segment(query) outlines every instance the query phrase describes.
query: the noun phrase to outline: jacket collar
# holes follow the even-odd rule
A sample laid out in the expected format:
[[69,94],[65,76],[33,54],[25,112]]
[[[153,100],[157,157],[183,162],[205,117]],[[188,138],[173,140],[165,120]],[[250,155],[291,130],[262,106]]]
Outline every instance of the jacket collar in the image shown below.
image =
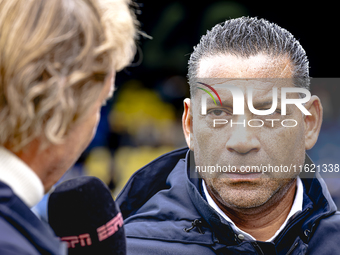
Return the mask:
[[[324,217],[335,212],[337,208],[330,194],[324,181],[318,173],[305,172],[300,175],[304,187],[303,204],[302,212],[295,217],[278,236],[274,241],[277,244],[287,242],[287,237],[295,238],[297,235],[287,235],[288,232],[296,231],[297,227],[299,227],[301,238],[307,244],[319,220]],[[193,153],[188,151],[186,158],[187,185],[189,194],[193,203],[198,211],[209,225],[210,225],[221,241],[228,245],[232,245],[241,244],[228,222],[211,208],[206,201],[201,195],[200,180],[198,175],[194,170],[194,166],[190,166],[190,162],[195,162],[188,158],[193,157]],[[305,164],[309,165],[314,164],[306,153]],[[293,239],[288,242],[294,242]]]
[[41,254],[66,254],[67,248],[63,242],[62,244],[59,240],[54,234],[51,228],[44,222],[37,218],[37,217],[18,196],[15,195],[10,187],[6,184],[0,181],[0,217],[2,217],[8,222],[12,222],[21,234],[27,238],[36,248]]
[[[137,235],[150,236],[150,233],[144,233],[148,229],[140,227],[143,223],[137,218],[144,217],[148,220],[153,217],[171,217],[175,208],[160,208],[165,204],[158,202],[164,200],[155,200],[155,197],[161,195],[166,192],[175,192],[171,194],[179,197],[188,196],[189,201],[185,200],[186,212],[186,216],[191,215],[193,222],[196,216],[200,217],[203,222],[203,227],[211,237],[210,241],[206,239],[205,243],[210,244],[215,243],[215,248],[229,246],[244,246],[246,242],[242,242],[238,240],[229,224],[211,208],[201,194],[201,181],[193,175],[193,167],[190,168],[189,161],[189,157],[192,156],[188,148],[183,148],[166,154],[156,159],[136,172],[130,179],[116,200],[120,208],[125,219],[128,218],[128,222],[131,227],[131,231]],[[336,211],[336,207],[330,195],[324,182],[318,174],[313,178],[303,178],[302,180],[304,187],[304,196],[303,211],[290,222],[282,232],[275,240],[276,248],[287,249],[293,242],[308,243],[310,237],[314,231],[314,227],[321,218],[333,213]],[[169,234],[163,235],[159,232],[158,239],[166,239]],[[194,242],[197,235],[190,236],[184,237]],[[294,239],[296,236],[296,231],[299,231],[299,240]],[[311,162],[308,156],[306,156],[306,163],[310,164]],[[266,244],[261,244],[271,249],[274,247]],[[182,194],[176,194],[176,190],[184,193]],[[149,229],[151,224],[145,223],[145,224]],[[150,208],[154,209],[150,216]],[[168,240],[174,241],[169,235]],[[192,208],[196,213],[191,213]],[[183,163],[177,165],[180,160]],[[169,219],[176,222],[176,219]],[[197,230],[191,232],[198,233]],[[160,226],[159,221],[156,225]],[[134,221],[135,215],[137,220]],[[165,196],[161,198],[169,198]],[[200,241],[204,242],[204,238]]]
[[10,186],[14,192],[28,207],[32,207],[38,203],[42,199],[44,195],[44,188],[42,182],[37,175],[31,168],[12,152],[0,146],[0,180]]
[[166,181],[169,175],[175,167],[180,159],[184,159],[189,148],[183,148],[176,150],[172,151],[161,156],[154,160],[137,171],[132,175],[118,196],[117,195],[116,201],[119,205],[124,218],[126,218],[133,214],[142,206],[153,196],[158,192],[165,189],[169,189],[169,185]]

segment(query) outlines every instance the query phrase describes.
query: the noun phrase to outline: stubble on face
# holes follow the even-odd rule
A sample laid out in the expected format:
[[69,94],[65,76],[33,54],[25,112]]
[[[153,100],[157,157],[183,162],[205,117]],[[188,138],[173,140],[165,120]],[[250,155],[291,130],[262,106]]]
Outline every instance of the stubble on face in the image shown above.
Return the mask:
[[294,182],[295,178],[265,178],[255,181],[233,183],[227,178],[206,178],[205,180],[207,187],[209,193],[218,204],[226,209],[231,208],[238,210],[259,208],[269,202],[272,204],[277,203],[283,197]]
[[[243,163],[250,165],[271,164],[271,165],[290,164],[300,165],[304,163],[304,144],[303,119],[300,111],[296,110],[291,114],[298,120],[299,124],[296,128],[286,129],[282,128],[270,129],[263,128],[249,133],[247,138],[242,140],[241,135],[233,137],[241,140],[231,144],[235,129],[221,129],[209,130],[205,127],[200,129],[198,122],[193,119],[193,145],[196,164],[201,165],[229,164],[238,166]],[[246,178],[236,179],[230,178],[223,174],[212,176],[208,174],[200,173],[207,184],[207,189],[214,200],[223,207],[240,210],[257,208],[276,203],[285,196],[295,182],[297,173],[288,173],[275,175],[264,175],[259,178]],[[222,78],[292,78],[292,69],[290,61],[284,57],[273,58],[262,54],[247,58],[238,57],[231,55],[223,55],[205,58],[201,60],[198,72],[198,77],[215,79]],[[239,150],[242,146],[254,146],[254,149]],[[196,103],[194,110],[198,117],[199,107]],[[212,141],[216,143],[212,146]],[[249,145],[250,141],[254,145]]]

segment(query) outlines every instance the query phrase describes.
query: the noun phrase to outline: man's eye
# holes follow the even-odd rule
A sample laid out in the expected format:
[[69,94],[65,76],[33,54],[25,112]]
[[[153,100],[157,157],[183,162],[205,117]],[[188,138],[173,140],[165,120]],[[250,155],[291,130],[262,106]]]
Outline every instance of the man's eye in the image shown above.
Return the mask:
[[268,115],[272,115],[281,114],[281,110],[279,109],[276,110],[272,113]]
[[214,110],[212,111],[214,115],[219,116],[224,112],[220,110]]
[[213,116],[224,116],[229,114],[226,112],[226,111],[218,109],[213,109],[215,110],[209,110],[211,111],[207,112]]

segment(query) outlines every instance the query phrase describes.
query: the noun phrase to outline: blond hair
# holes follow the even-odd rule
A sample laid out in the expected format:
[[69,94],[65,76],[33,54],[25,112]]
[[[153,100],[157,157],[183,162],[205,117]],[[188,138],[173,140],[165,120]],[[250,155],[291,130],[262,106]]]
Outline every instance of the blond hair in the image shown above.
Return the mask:
[[105,78],[112,70],[119,71],[130,63],[135,53],[135,42],[137,31],[137,22],[133,13],[130,9],[128,0],[0,0],[0,145],[9,147],[15,151],[19,150],[37,137],[42,138],[45,143],[60,143],[71,126],[85,115],[87,110],[103,88]]

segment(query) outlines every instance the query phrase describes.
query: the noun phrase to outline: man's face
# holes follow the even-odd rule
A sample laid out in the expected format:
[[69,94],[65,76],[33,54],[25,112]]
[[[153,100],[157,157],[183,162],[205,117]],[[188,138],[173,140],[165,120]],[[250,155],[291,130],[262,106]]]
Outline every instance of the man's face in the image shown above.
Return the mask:
[[[271,58],[265,55],[259,55],[248,58],[237,57],[230,55],[222,55],[202,59],[199,66],[198,77],[207,78],[213,78],[209,84],[213,87],[219,83],[230,84],[241,89],[245,99],[244,115],[232,115],[232,109],[233,103],[230,91],[226,89],[216,89],[222,99],[223,107],[219,104],[215,105],[212,101],[207,100],[207,115],[201,115],[201,95],[206,92],[196,89],[194,98],[191,102],[192,128],[190,147],[194,152],[196,166],[234,166],[237,170],[233,173],[224,172],[201,173],[212,196],[222,205],[229,208],[254,208],[263,205],[277,194],[283,194],[290,186],[298,173],[293,171],[289,172],[280,171],[272,173],[241,173],[241,166],[299,166],[304,163],[305,153],[305,136],[304,117],[301,111],[294,105],[287,105],[287,116],[280,115],[281,104],[279,99],[277,111],[268,116],[258,116],[249,111],[247,100],[247,89],[250,85],[253,89],[253,104],[256,109],[262,110],[271,108],[273,86],[278,89],[278,98],[281,99],[281,87],[294,87],[289,81],[292,76],[292,69],[290,61],[283,57],[279,58]],[[251,127],[247,124],[250,119],[262,119],[265,124],[261,127]],[[285,127],[281,125],[281,121],[286,119],[294,119],[298,124],[294,127]],[[225,119],[230,122],[224,125],[213,125],[213,119]],[[258,78],[280,78],[278,82]],[[298,98],[298,94],[287,94],[287,98]],[[280,121],[269,122],[264,119],[279,119]],[[255,120],[251,125],[260,125]],[[231,121],[240,124],[230,125]]]

